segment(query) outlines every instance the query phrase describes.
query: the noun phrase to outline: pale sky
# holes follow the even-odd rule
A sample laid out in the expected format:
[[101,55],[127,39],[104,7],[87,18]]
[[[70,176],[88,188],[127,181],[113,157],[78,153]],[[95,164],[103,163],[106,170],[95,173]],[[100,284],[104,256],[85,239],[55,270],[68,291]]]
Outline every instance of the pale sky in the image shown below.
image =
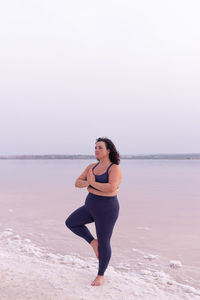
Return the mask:
[[99,137],[106,136],[114,142],[120,154],[190,153],[200,153],[200,141],[199,137],[200,117],[200,0],[138,0],[100,0],[75,0],[71,1],[63,0],[7,0],[0,3],[0,125],[0,155],[29,154],[94,154],[95,140]]

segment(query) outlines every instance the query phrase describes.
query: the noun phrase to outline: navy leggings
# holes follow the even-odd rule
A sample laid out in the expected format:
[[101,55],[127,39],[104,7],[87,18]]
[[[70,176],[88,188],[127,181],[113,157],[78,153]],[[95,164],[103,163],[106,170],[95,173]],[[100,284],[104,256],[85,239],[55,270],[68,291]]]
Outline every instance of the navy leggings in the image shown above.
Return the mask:
[[110,241],[115,223],[118,217],[119,213],[119,202],[117,196],[101,196],[90,193],[88,193],[85,201],[85,205],[82,206],[69,215],[64,224],[73,232],[77,235],[85,239],[89,244],[94,238],[88,229],[85,225],[89,223],[95,222],[96,231],[98,242],[99,260],[99,264],[98,275],[103,275],[107,267],[111,257],[111,250]]

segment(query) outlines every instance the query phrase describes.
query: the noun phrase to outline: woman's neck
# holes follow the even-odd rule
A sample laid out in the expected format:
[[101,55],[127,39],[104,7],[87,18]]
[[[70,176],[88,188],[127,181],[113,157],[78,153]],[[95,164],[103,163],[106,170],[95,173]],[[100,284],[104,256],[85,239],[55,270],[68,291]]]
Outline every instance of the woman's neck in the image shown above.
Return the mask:
[[103,166],[105,166],[111,163],[112,162],[108,159],[110,158],[105,157],[107,158],[103,158],[99,160],[99,164]]

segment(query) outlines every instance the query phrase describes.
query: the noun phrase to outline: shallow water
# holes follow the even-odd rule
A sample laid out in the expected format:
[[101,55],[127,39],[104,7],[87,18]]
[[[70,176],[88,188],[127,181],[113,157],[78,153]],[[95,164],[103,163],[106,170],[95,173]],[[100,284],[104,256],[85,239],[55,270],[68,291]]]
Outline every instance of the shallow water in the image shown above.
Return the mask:
[[[127,272],[145,270],[162,271],[171,276],[178,282],[189,285],[200,289],[200,189],[199,185],[200,179],[200,161],[196,160],[121,160],[121,167],[123,175],[123,179],[118,196],[120,207],[120,214],[114,229],[111,242],[112,248],[112,257],[109,265],[120,271]],[[66,218],[74,210],[84,204],[85,199],[88,193],[86,189],[75,188],[74,183],[76,179],[82,172],[87,165],[96,161],[88,160],[0,160],[0,228],[2,233],[6,228],[12,228],[22,238],[29,238],[40,247],[46,247],[52,253],[58,253],[62,255],[80,255],[84,258],[95,257],[91,247],[81,238],[73,234],[64,224]],[[173,268],[169,265],[172,260],[181,261],[182,267]],[[95,223],[87,225],[95,237]]]

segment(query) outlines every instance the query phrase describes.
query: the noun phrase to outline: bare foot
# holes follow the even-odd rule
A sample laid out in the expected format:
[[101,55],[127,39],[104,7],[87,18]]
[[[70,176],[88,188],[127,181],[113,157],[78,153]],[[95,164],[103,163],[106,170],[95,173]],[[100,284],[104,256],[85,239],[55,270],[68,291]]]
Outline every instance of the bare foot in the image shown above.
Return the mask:
[[90,246],[92,246],[97,258],[99,257],[98,250],[98,240],[97,239],[93,239],[90,244],[92,245]]
[[93,282],[90,284],[93,286],[99,286],[103,284],[104,280],[104,276],[98,275],[97,276]]

